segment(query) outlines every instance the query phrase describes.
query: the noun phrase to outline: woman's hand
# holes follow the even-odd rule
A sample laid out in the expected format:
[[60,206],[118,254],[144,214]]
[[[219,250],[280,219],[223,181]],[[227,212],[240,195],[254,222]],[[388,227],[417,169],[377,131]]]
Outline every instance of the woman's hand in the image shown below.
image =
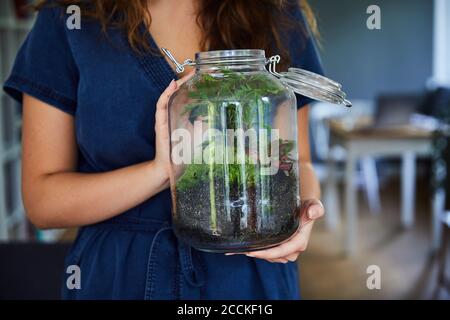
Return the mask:
[[323,205],[319,200],[315,199],[307,200],[302,202],[300,213],[300,226],[294,235],[287,241],[275,247],[264,250],[245,253],[247,256],[266,260],[270,262],[286,263],[296,261],[300,253],[306,250],[311,233],[314,221],[322,217],[325,212]]
[[168,118],[168,103],[172,94],[176,92],[180,86],[191,78],[194,73],[190,72],[177,81],[173,80],[161,95],[156,105],[155,124],[156,139],[155,144],[156,152],[154,160],[152,161],[155,166],[167,172],[170,161],[170,138]]

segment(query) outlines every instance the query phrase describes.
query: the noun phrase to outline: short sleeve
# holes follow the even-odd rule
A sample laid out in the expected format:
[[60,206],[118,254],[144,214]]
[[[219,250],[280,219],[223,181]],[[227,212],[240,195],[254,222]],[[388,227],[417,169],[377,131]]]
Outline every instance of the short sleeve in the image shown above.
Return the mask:
[[[299,6],[298,1],[295,1],[294,7],[291,7],[289,13],[293,19],[296,27],[289,33],[288,42],[289,51],[291,59],[290,67],[301,68],[324,76],[324,71],[322,65],[315,38],[311,31]],[[303,96],[297,94],[297,107],[300,108],[316,100]]]
[[24,92],[67,113],[74,115],[76,108],[78,80],[78,71],[68,42],[64,18],[60,9],[55,7],[46,7],[40,10],[34,25],[20,49],[16,57],[11,73],[4,85],[5,92],[11,96],[21,104]]

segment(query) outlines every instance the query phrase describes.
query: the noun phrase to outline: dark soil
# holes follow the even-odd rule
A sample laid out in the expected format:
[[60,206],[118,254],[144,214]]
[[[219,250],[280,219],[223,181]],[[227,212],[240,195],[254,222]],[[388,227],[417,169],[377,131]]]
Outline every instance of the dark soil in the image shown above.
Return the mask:
[[230,203],[235,205],[230,207],[229,217],[226,208],[224,180],[216,179],[214,187],[215,191],[215,205],[217,213],[217,231],[211,228],[210,191],[208,182],[194,188],[186,190],[177,190],[175,197],[176,211],[174,218],[175,222],[175,232],[181,240],[198,249],[207,251],[222,252],[235,252],[261,249],[275,245],[288,239],[296,230],[298,226],[298,216],[297,197],[298,193],[295,175],[286,175],[283,171],[279,171],[275,176],[267,176],[265,201],[262,202],[262,182],[247,190],[247,202],[242,199],[244,192],[237,186],[231,186],[229,192]]

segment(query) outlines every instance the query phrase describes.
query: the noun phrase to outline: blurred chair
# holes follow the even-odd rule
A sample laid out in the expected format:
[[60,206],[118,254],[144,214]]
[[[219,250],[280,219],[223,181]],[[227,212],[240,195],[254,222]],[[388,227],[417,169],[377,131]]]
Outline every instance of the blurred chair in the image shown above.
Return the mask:
[[432,116],[440,120],[440,125],[438,130],[436,130],[433,146],[433,163],[432,186],[434,190],[434,194],[432,204],[432,230],[432,248],[438,255],[437,287],[434,294],[437,299],[441,288],[450,292],[450,281],[446,272],[449,268],[447,266],[448,244],[450,240],[450,88],[439,88],[430,92],[422,108],[422,112]]
[[[312,141],[311,148],[314,167],[318,177],[323,186],[323,200],[327,213],[325,220],[327,227],[331,229],[336,229],[339,223],[340,202],[337,187],[337,181],[343,181],[343,170],[329,170],[330,166],[329,161],[343,163],[346,158],[346,150],[339,146],[330,147],[330,136],[329,119],[343,118],[350,127],[359,119],[372,117],[374,110],[374,106],[372,102],[368,100],[352,100],[354,106],[350,109],[336,108],[336,106],[324,102],[320,102],[313,105],[310,112],[310,133]],[[362,183],[368,200],[370,211],[378,214],[381,210],[381,206],[379,192],[379,184],[375,159],[371,157],[363,157],[360,161]]]
[[433,202],[433,248],[438,254],[438,286],[435,294],[438,294],[440,288],[443,288],[450,292],[450,282],[447,278],[446,271],[448,270],[447,265],[448,243],[450,240],[450,128],[447,123],[447,128],[437,133],[437,137],[435,141],[435,155],[433,173],[433,180],[435,191]]
[[448,250],[448,244],[450,240],[450,209],[442,213],[441,218],[442,234],[440,247],[438,253],[438,282],[437,280],[438,285],[438,289],[443,288],[449,292],[450,292],[450,281],[447,277],[446,271],[448,270],[447,265],[448,256],[447,258]]
[[[357,191],[355,184],[357,176],[355,172],[359,163],[363,173],[364,183],[371,212],[380,212],[380,203],[378,187],[378,177],[374,158],[396,157],[401,159],[401,221],[403,226],[407,228],[413,226],[415,217],[416,157],[421,156],[430,156],[432,148],[432,140],[433,130],[429,127],[437,122],[427,116],[415,114],[421,99],[419,95],[399,94],[394,95],[381,96],[377,99],[377,103],[370,117],[359,114],[355,116],[346,116],[341,119],[332,119],[328,121],[330,132],[330,155],[335,150],[340,147],[344,150],[342,159],[345,163],[345,212],[347,217],[345,235],[346,240],[345,249],[346,253],[350,255],[355,252],[357,241],[358,215]],[[326,198],[327,188],[336,188],[336,157],[328,157],[327,179],[324,190],[324,201]],[[334,220],[338,218],[339,207],[334,206],[329,219]]]
[[433,217],[433,232],[432,249],[439,250],[442,244],[442,228],[446,226],[448,219],[446,212],[450,211],[450,88],[438,88],[428,93],[420,112],[438,118],[441,124],[435,134],[433,146],[433,166],[432,185],[434,192],[432,205]]

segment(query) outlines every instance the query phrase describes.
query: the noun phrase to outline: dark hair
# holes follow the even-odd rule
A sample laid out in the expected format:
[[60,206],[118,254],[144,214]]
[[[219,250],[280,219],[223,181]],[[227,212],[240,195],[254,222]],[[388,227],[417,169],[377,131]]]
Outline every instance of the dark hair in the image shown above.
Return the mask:
[[[256,1],[240,0],[200,0],[197,22],[202,32],[202,36],[200,46],[202,50],[240,49],[244,48],[255,49],[265,49],[268,55],[279,54],[282,58],[282,67],[290,61],[289,53],[282,39],[288,28],[299,28],[305,37],[309,36],[302,26],[287,17],[286,13],[298,9],[292,6],[299,6],[302,11],[313,34],[318,35],[316,20],[312,11],[306,0],[260,0]],[[148,27],[151,23],[151,13],[148,9],[148,0],[56,0],[52,1],[46,0],[39,0],[34,8],[38,10],[47,5],[54,3],[61,5],[68,5],[73,4],[80,5],[85,15],[99,21],[104,31],[109,27],[113,26],[122,29],[126,32],[129,43],[134,50],[150,49],[145,35],[139,30],[143,21]]]

